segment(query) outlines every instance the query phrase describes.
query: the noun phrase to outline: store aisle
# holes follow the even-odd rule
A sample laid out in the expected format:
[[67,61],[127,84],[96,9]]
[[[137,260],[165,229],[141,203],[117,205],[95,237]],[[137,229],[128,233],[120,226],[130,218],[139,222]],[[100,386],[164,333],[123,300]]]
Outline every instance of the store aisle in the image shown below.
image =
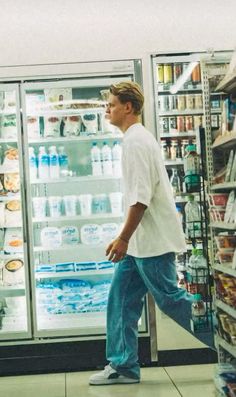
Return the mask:
[[184,366],[160,368],[143,368],[141,372],[142,374],[142,380],[141,384],[127,385],[99,386],[88,386],[88,379],[92,372],[78,372],[62,374],[57,374],[5,377],[0,378],[0,388],[2,396],[13,397],[112,397],[119,397],[123,396],[132,397],[190,397],[214,397],[213,370],[214,365],[210,364],[208,365],[202,365]]

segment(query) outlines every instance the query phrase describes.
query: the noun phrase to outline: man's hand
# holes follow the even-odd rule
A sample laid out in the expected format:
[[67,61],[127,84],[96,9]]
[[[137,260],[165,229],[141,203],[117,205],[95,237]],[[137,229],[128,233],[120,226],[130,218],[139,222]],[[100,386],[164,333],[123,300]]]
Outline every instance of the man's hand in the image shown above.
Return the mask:
[[123,240],[119,238],[117,238],[111,242],[108,246],[106,250],[106,255],[108,256],[108,260],[109,260],[115,263],[121,261],[124,257],[126,254],[128,247],[128,242],[126,242]]

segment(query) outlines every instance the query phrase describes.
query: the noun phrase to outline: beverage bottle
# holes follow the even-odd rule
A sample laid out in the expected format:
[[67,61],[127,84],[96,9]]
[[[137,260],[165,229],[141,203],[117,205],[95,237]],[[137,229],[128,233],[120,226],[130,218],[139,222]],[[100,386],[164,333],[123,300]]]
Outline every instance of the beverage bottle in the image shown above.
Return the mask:
[[177,169],[173,168],[172,171],[172,175],[170,179],[170,181],[172,188],[174,197],[181,191],[180,186],[180,179],[177,172]]
[[37,167],[37,158],[35,154],[34,149],[33,147],[29,147],[29,164],[30,178],[32,179],[36,179],[37,177],[38,172]]
[[38,175],[40,179],[45,179],[49,178],[49,157],[46,151],[44,146],[40,146],[39,148],[38,161]]
[[184,208],[185,218],[185,222],[186,226],[185,231],[186,236],[188,239],[192,239],[201,237],[201,212],[199,204],[195,201],[194,200],[194,196],[190,195],[189,197],[188,195],[188,201],[186,204]]
[[111,175],[113,174],[112,163],[112,154],[111,149],[108,145],[107,142],[104,142],[101,151],[102,169],[104,175]]
[[189,256],[188,267],[187,265],[189,276],[190,274],[190,279],[191,283],[197,283],[197,249],[195,248],[193,248],[191,254],[190,258]]
[[68,175],[68,156],[65,151],[64,146],[60,146],[58,149],[59,164],[60,172],[60,176],[64,177]]
[[200,284],[203,284],[207,282],[207,275],[208,271],[207,266],[207,261],[203,254],[203,252],[201,249],[197,249],[196,258],[196,282]]
[[121,146],[119,142],[115,141],[112,148],[112,159],[113,175],[119,177],[123,176],[122,175],[122,166],[121,162],[122,156],[122,150]]
[[93,142],[91,150],[91,159],[92,171],[92,175],[97,176],[102,175],[102,170],[101,155],[101,151],[96,142]]
[[56,148],[56,146],[51,146],[49,149],[49,172],[50,178],[54,179],[58,179],[60,176],[59,158]]
[[187,153],[184,158],[184,165],[185,179],[186,191],[189,192],[195,192],[200,190],[200,158],[196,151],[196,145],[191,144],[193,145],[188,145],[186,148],[186,153]]

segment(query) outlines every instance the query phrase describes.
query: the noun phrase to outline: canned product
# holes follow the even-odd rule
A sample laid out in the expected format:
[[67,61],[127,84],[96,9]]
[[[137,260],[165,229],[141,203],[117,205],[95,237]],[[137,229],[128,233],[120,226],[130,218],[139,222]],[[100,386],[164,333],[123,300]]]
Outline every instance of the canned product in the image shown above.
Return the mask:
[[176,142],[175,140],[171,142],[170,152],[170,156],[171,160],[176,160],[177,147],[178,145],[177,140]]
[[[184,74],[184,71],[188,68],[189,64],[190,63],[183,63],[182,67],[183,71]],[[190,81],[190,75],[186,80],[185,84],[184,85],[184,86],[188,86],[188,84]]]
[[183,116],[177,116],[177,131],[180,132],[184,132],[185,130],[185,121]]
[[176,110],[177,108],[177,96],[173,95],[169,95],[169,110]]
[[195,97],[195,109],[202,109],[203,107],[202,95],[200,94],[196,94]]
[[195,84],[200,83],[201,81],[201,75],[200,68],[200,64],[198,64],[193,70],[191,74],[192,83]]
[[172,83],[173,79],[172,65],[170,64],[164,64],[164,84]]
[[190,94],[186,96],[186,108],[191,110],[194,109],[194,96]]
[[158,106],[159,110],[164,111],[168,110],[169,108],[169,101],[168,96],[164,95],[159,95],[158,98]]
[[169,131],[169,122],[168,117],[161,117],[160,120],[160,133],[168,133]]
[[186,131],[192,131],[193,129],[193,117],[191,116],[186,116],[185,119],[185,125]]
[[211,115],[211,127],[214,128],[219,128],[219,124],[218,115]]
[[164,82],[164,65],[162,64],[158,64],[157,67],[157,82],[161,84],[165,83]]
[[177,98],[177,106],[178,110],[185,110],[186,108],[185,99],[185,95],[178,95]]
[[199,129],[200,126],[202,126],[202,116],[198,115],[194,116],[193,115],[193,120],[194,128],[195,130]]
[[173,116],[169,118],[169,131],[172,132],[177,132],[177,120],[175,116]]
[[178,79],[182,74],[182,64],[180,63],[176,63],[175,65],[174,63],[173,69],[174,81],[176,82]]

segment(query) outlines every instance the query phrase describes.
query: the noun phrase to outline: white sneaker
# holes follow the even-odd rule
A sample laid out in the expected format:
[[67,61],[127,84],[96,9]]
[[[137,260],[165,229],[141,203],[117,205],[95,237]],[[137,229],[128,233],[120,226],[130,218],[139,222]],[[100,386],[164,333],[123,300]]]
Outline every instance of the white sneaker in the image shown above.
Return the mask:
[[130,378],[123,375],[118,374],[117,371],[112,368],[109,363],[109,365],[105,366],[104,370],[91,376],[89,380],[89,384],[92,385],[104,385],[121,384],[125,384],[138,383],[141,381],[138,379]]

